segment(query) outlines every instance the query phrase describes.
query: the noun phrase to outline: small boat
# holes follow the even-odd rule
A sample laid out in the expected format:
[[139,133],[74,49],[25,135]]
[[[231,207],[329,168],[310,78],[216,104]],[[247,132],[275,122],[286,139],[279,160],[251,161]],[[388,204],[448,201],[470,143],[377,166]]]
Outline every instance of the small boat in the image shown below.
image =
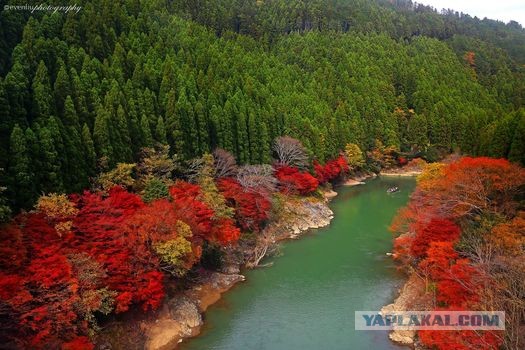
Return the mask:
[[387,193],[392,193],[400,191],[398,190],[400,189],[396,186],[392,187],[387,189]]

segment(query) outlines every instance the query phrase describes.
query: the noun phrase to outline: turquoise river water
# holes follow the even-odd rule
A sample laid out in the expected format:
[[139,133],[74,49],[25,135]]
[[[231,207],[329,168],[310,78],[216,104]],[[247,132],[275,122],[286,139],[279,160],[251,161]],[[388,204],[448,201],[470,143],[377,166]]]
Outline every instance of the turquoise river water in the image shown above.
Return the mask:
[[[378,310],[384,305],[391,303],[404,279],[403,275],[397,271],[391,258],[385,255],[392,249],[392,237],[388,227],[397,210],[406,204],[409,196],[415,186],[414,179],[398,178],[378,178],[368,181],[366,185],[340,188],[331,205],[335,217],[329,227],[309,231],[302,238],[282,244],[282,253],[264,262],[274,262],[271,267],[245,271],[246,281],[237,285],[225,294],[219,302],[208,309],[205,315],[205,325],[200,335],[183,343],[180,348],[184,350],[285,350],[352,349],[362,350],[404,349],[391,343],[384,331],[354,331],[354,310]],[[387,194],[386,189],[394,185],[400,187],[400,192]]]

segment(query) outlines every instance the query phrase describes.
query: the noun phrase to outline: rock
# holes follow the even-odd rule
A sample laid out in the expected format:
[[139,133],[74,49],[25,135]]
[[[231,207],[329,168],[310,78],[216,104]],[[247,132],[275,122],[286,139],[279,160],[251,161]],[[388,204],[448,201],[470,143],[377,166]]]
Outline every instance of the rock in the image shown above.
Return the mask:
[[216,272],[210,274],[197,290],[196,286],[185,293],[192,300],[194,300],[200,312],[204,312],[208,307],[218,301],[223,293],[229,289],[238,282],[246,280],[244,276],[239,274],[227,274]]
[[354,186],[364,184],[364,182],[354,179],[348,179],[342,184],[345,186]]
[[241,273],[240,272],[240,266],[237,264],[230,264],[225,266],[221,269],[222,274],[223,273],[232,275]]
[[412,330],[395,330],[391,332],[390,331],[389,337],[391,340],[397,343],[409,345],[409,344],[413,344],[415,339],[416,333],[416,331]]
[[197,307],[189,298],[185,297],[178,297],[170,300],[168,303],[169,310],[171,318],[181,324],[184,331],[189,335],[191,332],[191,328],[198,327],[202,325],[202,318]]
[[325,192],[324,191],[323,195],[325,199],[329,199],[333,198],[338,195],[338,193],[332,190],[330,190]]
[[176,321],[168,319],[163,319],[158,322],[151,324],[146,333],[147,339],[145,345],[145,350],[167,350],[172,349],[182,340],[182,336],[183,331],[180,323]]

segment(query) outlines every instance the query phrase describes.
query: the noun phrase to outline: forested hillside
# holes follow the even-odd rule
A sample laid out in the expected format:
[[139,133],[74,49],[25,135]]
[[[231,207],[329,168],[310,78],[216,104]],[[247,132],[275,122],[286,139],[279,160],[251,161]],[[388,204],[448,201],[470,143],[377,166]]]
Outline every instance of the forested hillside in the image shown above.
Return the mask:
[[41,193],[81,191],[89,185],[90,178],[121,163],[137,161],[141,148],[165,143],[182,163],[220,147],[232,152],[240,164],[272,162],[271,143],[282,134],[302,140],[311,156],[322,162],[337,156],[347,143],[355,143],[365,152],[383,145],[404,154],[419,154],[430,160],[453,150],[475,155],[482,154],[524,163],[525,102],[525,31],[518,25],[476,19],[451,12],[441,15],[430,9],[402,1],[397,2],[336,0],[330,1],[206,1],[100,0],[75,2],[83,8],[77,13],[35,13],[4,10],[0,15],[0,168],[8,202],[14,209],[29,208]]

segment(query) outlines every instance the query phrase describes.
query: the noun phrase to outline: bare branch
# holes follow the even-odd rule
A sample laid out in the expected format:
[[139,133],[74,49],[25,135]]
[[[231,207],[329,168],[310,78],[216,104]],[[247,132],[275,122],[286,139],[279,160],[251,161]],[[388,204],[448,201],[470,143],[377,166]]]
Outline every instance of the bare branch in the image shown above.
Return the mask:
[[306,150],[300,141],[291,137],[287,136],[282,136],[275,139],[273,149],[277,156],[278,162],[281,164],[296,167],[302,169],[308,168],[309,160]]
[[232,177],[236,175],[237,171],[237,166],[235,158],[231,153],[221,148],[217,148],[213,153],[215,173],[215,178],[228,177]]
[[277,179],[273,176],[274,170],[272,166],[268,165],[246,165],[239,168],[237,175],[237,180],[242,187],[246,190],[255,191],[264,191],[268,193],[275,192],[277,187]]

